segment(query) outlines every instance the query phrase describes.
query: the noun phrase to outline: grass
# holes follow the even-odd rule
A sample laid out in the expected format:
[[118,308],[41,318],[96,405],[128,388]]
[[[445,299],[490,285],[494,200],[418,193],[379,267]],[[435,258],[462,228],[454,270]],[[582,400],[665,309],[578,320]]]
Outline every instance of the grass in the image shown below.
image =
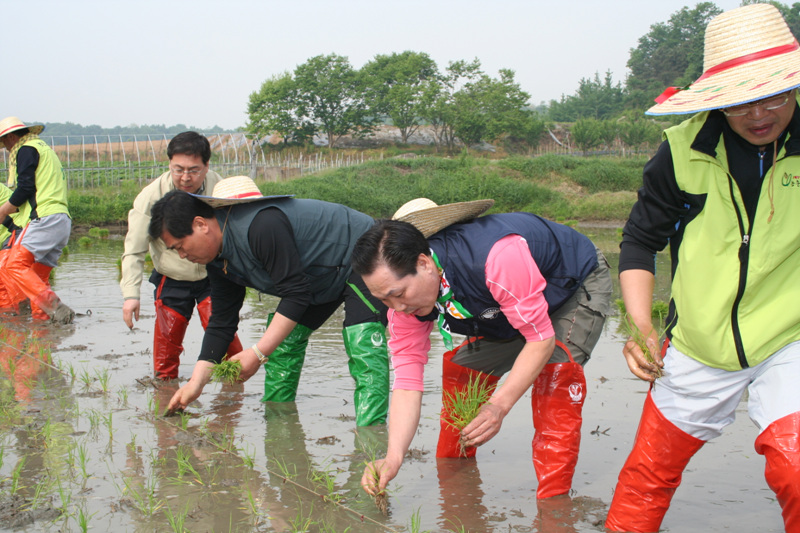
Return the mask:
[[[311,174],[288,181],[259,183],[264,194],[294,194],[298,197],[314,198],[346,205],[374,217],[390,217],[401,204],[415,197],[427,197],[440,204],[492,197],[496,202],[492,212],[530,211],[551,219],[606,220],[625,220],[635,199],[646,157],[626,158],[608,156],[580,157],[561,155],[547,155],[539,157],[508,157],[497,160],[468,156],[453,158],[428,155],[415,159],[383,159]],[[71,187],[68,199],[74,224],[92,227],[113,224],[125,224],[129,209],[142,186],[136,179],[122,179],[116,184],[89,188]],[[89,234],[102,238],[101,231]]]

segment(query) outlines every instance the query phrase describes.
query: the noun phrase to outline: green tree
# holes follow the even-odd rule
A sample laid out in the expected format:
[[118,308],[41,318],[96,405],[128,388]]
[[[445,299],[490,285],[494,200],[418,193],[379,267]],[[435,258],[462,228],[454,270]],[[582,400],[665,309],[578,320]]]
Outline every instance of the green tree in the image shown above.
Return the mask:
[[[438,149],[444,148],[450,151],[454,150],[456,139],[455,128],[459,103],[463,104],[471,102],[463,93],[460,97],[455,96],[466,85],[478,79],[483,75],[478,58],[470,62],[462,60],[450,62],[444,73],[440,73],[435,79],[428,80],[424,85],[422,104],[420,110],[423,119],[427,121],[433,129],[434,141]],[[465,132],[468,119],[467,114],[462,112],[461,121]]]
[[619,123],[620,131],[620,138],[625,146],[635,151],[644,146],[650,147],[656,145],[661,139],[662,128],[655,123],[652,119],[636,118],[637,119],[622,121]]
[[599,120],[592,118],[582,118],[575,123],[570,130],[573,141],[582,151],[586,155],[588,151],[600,145],[601,141],[601,127]]
[[313,126],[310,132],[305,129],[302,118],[297,114],[296,85],[291,73],[286,72],[282,74],[274,76],[264,82],[259,91],[251,93],[249,98],[248,109],[249,122],[246,126],[246,131],[254,134],[261,138],[269,136],[275,133],[281,136],[283,143],[287,144],[291,141],[304,141],[309,133],[313,137]]
[[391,119],[394,126],[399,129],[402,143],[408,142],[408,138],[417,131],[421,123],[422,108],[425,104],[427,83],[437,79],[438,70],[434,61],[425,53],[406,51],[399,54],[379,55],[362,67],[360,71],[363,77],[368,99],[370,106],[374,111]]
[[327,135],[329,148],[333,148],[341,137],[348,134],[363,135],[373,130],[378,118],[367,107],[362,77],[352,67],[346,57],[332,54],[313,57],[295,68],[294,75],[297,116],[318,126],[319,130]]
[[613,117],[623,109],[624,95],[620,82],[614,84],[612,80],[612,73],[607,71],[602,81],[596,72],[593,79],[584,78],[580,80],[578,89],[575,95],[566,96],[562,95],[561,101],[551,101],[549,109],[549,118],[554,121],[563,122],[571,122],[583,118],[603,119]]
[[627,93],[626,104],[632,107],[647,108],[651,106],[654,99],[666,88],[672,86],[684,86],[692,82],[702,74],[703,68],[704,38],[706,26],[712,18],[723,11],[711,2],[700,2],[692,9],[685,7],[671,15],[669,21],[652,25],[649,32],[640,38],[637,47],[631,51],[627,65],[630,70],[630,74],[627,80]]

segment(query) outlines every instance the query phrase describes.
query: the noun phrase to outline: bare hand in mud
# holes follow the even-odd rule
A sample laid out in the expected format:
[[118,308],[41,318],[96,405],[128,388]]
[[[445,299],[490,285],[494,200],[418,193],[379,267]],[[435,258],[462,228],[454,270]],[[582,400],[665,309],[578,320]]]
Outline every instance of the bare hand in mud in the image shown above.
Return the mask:
[[169,408],[164,412],[162,416],[163,418],[167,418],[175,415],[184,412],[184,409],[180,407],[176,407],[178,408]]
[[645,354],[641,348],[633,339],[629,339],[623,348],[623,354],[625,357],[629,368],[634,375],[643,380],[651,382],[661,375],[660,369],[664,367],[664,363],[661,357],[657,340],[650,336],[646,341],[654,362],[649,362]]
[[373,496],[384,491],[387,485],[397,474],[399,470],[399,465],[395,466],[391,464],[385,459],[380,459],[366,465],[361,481],[361,485],[364,491]]
[[137,299],[129,299],[124,302],[122,310],[123,312],[123,319],[129,329],[133,329],[134,325],[134,317],[137,322],[139,319],[140,305],[140,301]]
[[505,414],[501,408],[487,401],[481,408],[477,416],[461,431],[461,439],[464,446],[479,446],[486,443],[498,433],[501,427]]
[[173,395],[168,405],[167,412],[176,412],[184,409],[193,401],[199,397],[202,391],[202,386],[197,388],[191,380],[190,380]]

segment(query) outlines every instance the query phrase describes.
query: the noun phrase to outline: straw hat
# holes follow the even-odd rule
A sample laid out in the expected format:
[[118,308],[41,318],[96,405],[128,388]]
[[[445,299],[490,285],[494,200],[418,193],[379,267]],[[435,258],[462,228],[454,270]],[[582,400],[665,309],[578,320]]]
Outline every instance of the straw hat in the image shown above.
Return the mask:
[[44,125],[39,124],[31,125],[26,125],[17,117],[10,116],[5,118],[0,121],[0,138],[12,132],[27,128],[34,134],[39,134],[45,129]]
[[479,216],[493,206],[495,200],[487,199],[447,204],[440,206],[426,198],[417,198],[406,203],[395,212],[392,219],[410,223],[420,230],[426,238],[453,224],[470,220]]
[[284,198],[292,197],[289,195],[281,195],[263,196],[254,181],[249,176],[233,176],[222,180],[217,183],[214,188],[211,196],[194,195],[199,199],[211,206],[215,208],[267,199]]
[[669,88],[656,100],[657,104],[648,110],[646,114],[657,115],[693,113],[752,102],[787,91],[800,85],[800,47],[777,8],[768,4],[752,4],[722,13],[710,21],[705,31],[704,71],[702,76],[685,88]]

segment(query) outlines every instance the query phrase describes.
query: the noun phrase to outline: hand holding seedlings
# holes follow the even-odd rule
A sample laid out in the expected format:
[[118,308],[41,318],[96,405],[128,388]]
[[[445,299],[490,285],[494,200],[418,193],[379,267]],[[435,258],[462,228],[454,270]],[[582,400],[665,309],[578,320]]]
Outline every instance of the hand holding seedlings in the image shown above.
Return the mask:
[[212,372],[212,380],[225,384],[231,385],[239,381],[242,368],[240,361],[228,360],[221,361],[221,363],[214,365]]
[[625,313],[622,324],[629,337],[623,349],[623,353],[627,359],[629,367],[634,374],[641,379],[648,381],[653,381],[663,376],[662,368],[664,364],[658,349],[661,334],[653,326],[646,335],[636,324],[627,312]]

